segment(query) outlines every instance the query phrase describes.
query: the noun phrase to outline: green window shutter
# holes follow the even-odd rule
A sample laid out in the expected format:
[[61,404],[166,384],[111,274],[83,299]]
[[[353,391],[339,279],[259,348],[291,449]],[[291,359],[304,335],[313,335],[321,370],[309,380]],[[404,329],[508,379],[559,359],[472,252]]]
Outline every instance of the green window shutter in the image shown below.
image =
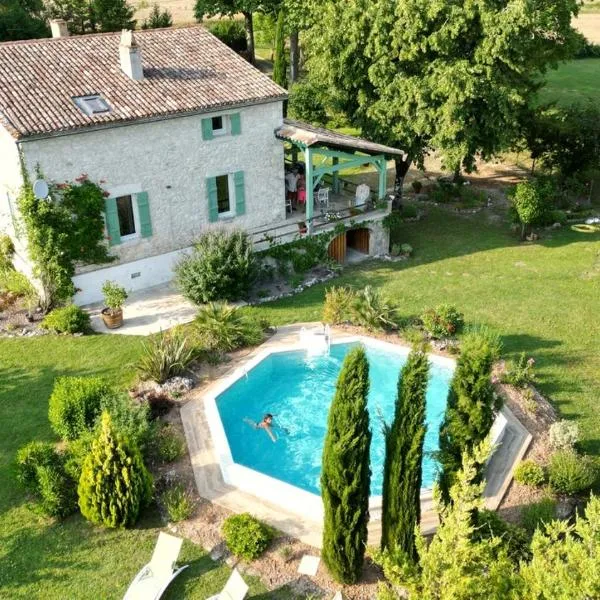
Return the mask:
[[217,188],[216,177],[210,177],[206,180],[208,203],[209,221],[214,222],[218,221],[218,209]]
[[120,228],[117,207],[116,198],[107,198],[105,201],[105,210],[106,224],[109,240],[109,246],[114,246],[121,243]]
[[136,198],[140,223],[140,232],[142,238],[152,237],[152,227],[148,196],[148,192],[141,192],[136,194]]
[[237,216],[245,214],[245,198],[244,175],[244,171],[239,171],[234,174],[235,195],[236,203],[236,212]]
[[212,140],[213,138],[212,122],[212,118],[202,118],[202,136],[203,140]]
[[240,113],[235,113],[230,115],[231,131],[231,135],[237,135],[241,134],[241,122]]

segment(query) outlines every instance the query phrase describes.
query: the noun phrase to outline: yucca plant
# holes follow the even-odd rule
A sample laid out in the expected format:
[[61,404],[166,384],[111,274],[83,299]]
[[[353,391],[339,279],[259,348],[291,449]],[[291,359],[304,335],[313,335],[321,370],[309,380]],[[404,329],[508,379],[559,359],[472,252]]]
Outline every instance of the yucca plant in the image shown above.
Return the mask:
[[161,332],[157,335],[150,338],[147,342],[143,342],[143,350],[137,366],[138,373],[145,380],[152,380],[158,383],[163,383],[168,379],[183,372],[188,365],[197,357],[197,350],[180,329],[175,329],[169,332]]
[[353,321],[358,325],[360,325],[370,330],[388,330],[398,327],[395,318],[397,308],[377,290],[370,286],[366,286],[364,289],[357,292],[352,307]]
[[210,303],[200,309],[195,320],[196,331],[200,345],[209,351],[228,352],[244,346],[258,345],[263,339],[263,329],[257,321],[244,315],[237,307],[228,304]]

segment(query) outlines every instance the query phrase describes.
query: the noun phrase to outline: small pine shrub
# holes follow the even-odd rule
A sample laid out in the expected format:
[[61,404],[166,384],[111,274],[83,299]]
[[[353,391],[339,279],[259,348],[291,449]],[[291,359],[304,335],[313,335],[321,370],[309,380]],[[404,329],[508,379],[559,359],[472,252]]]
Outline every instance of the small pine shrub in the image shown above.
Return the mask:
[[514,475],[514,480],[521,484],[535,487],[541,485],[545,482],[545,475],[543,467],[532,460],[526,460],[521,462],[515,470]]
[[60,459],[52,443],[46,442],[32,441],[18,450],[16,457],[16,476],[19,483],[28,491],[35,494],[38,490],[37,467],[54,467],[60,463]]
[[84,431],[92,429],[100,412],[102,398],[110,392],[108,384],[100,378],[94,377],[62,377],[56,380],[49,402],[49,418],[52,428],[62,439],[73,440],[80,436]]
[[535,361],[532,357],[527,358],[525,353],[523,351],[516,362],[511,361],[507,364],[507,368],[502,377],[502,382],[521,388],[525,388],[536,380],[534,371]]
[[588,456],[582,456],[571,450],[564,450],[555,453],[551,458],[549,469],[549,482],[553,490],[559,493],[574,495],[584,492],[591,488],[595,482],[597,477],[597,470],[596,465],[592,458]]
[[111,527],[130,527],[137,521],[141,510],[150,501],[152,489],[152,478],[143,463],[140,453],[136,447],[128,443],[115,431],[109,413],[103,413],[99,434],[92,443],[90,451],[84,461],[78,488],[79,507],[83,516],[93,523]]
[[38,466],[36,469],[39,501],[38,506],[40,511],[47,516],[62,518],[67,516],[75,511],[77,505],[74,481],[68,477],[62,467],[53,465],[54,466]]
[[549,442],[552,448],[556,450],[570,450],[574,448],[580,437],[579,427],[577,423],[571,421],[561,420],[552,424],[549,429]]
[[539,527],[552,521],[556,518],[556,511],[557,505],[556,501],[551,498],[545,498],[540,501],[529,505],[523,508],[521,512],[521,522],[523,527],[531,534]]
[[155,456],[160,462],[167,463],[173,462],[181,457],[185,453],[186,447],[185,441],[173,426],[169,425],[165,425],[158,430],[153,443]]
[[197,351],[193,345],[178,327],[170,331],[163,332],[151,337],[146,341],[142,342],[143,349],[137,365],[137,370],[142,380],[151,380],[162,384],[168,379],[182,373],[197,356]]
[[378,330],[389,330],[397,327],[396,319],[397,308],[377,290],[367,285],[363,290],[358,291],[355,295],[351,310],[352,320],[355,324],[362,326],[371,331]]
[[83,333],[89,330],[90,324],[90,317],[88,313],[72,303],[71,305],[55,309],[48,314],[44,319],[41,326],[45,329],[59,333],[66,333],[70,334],[79,333]]
[[97,436],[97,432],[91,431],[86,431],[78,438],[68,442],[65,454],[65,461],[64,465],[65,471],[74,482],[78,482],[80,478],[84,462],[91,450],[92,443]]
[[216,352],[228,352],[243,347],[257,345],[262,342],[264,337],[261,325],[254,319],[243,314],[238,307],[225,304],[210,303],[200,309],[195,321],[195,329],[198,343],[209,351]]
[[230,232],[216,230],[203,234],[195,245],[191,254],[183,258],[175,267],[176,281],[184,296],[197,305],[213,301],[234,301],[247,297],[258,274],[258,264],[254,254],[251,238],[241,230]]
[[228,517],[223,524],[222,531],[227,547],[236,557],[248,560],[253,560],[261,556],[268,547],[274,536],[272,529],[248,513],[243,513]]
[[193,513],[195,506],[193,498],[182,483],[175,483],[164,491],[161,497],[162,502],[168,516],[170,522],[176,523],[189,518]]
[[463,326],[464,322],[463,314],[458,311],[454,306],[446,304],[442,304],[433,309],[427,310],[421,317],[425,330],[435,339],[451,337],[457,334]]
[[323,312],[323,322],[333,325],[344,323],[350,319],[350,314],[355,295],[351,288],[342,286],[334,286],[326,290]]

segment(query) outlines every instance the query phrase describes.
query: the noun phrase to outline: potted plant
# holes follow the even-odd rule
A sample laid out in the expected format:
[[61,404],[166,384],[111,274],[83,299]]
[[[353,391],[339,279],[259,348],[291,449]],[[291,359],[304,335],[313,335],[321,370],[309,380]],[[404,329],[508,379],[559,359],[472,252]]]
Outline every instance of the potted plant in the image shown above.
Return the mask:
[[119,285],[115,282],[109,281],[105,281],[102,287],[102,291],[104,298],[105,307],[101,312],[104,323],[107,328],[112,329],[122,326],[123,322],[123,312],[122,308],[124,303],[128,296],[124,287]]

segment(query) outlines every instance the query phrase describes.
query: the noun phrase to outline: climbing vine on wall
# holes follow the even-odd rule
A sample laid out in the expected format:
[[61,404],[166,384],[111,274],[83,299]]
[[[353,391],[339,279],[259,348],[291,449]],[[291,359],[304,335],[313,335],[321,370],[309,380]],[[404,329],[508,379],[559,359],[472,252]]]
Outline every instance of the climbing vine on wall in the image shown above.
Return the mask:
[[28,254],[33,264],[33,273],[42,286],[41,306],[46,310],[69,300],[75,292],[72,280],[77,264],[103,264],[113,261],[105,244],[103,212],[105,193],[98,184],[91,182],[85,174],[71,182],[51,184],[48,199],[36,199],[28,174],[23,170],[23,184],[18,199],[18,206],[22,221],[22,228],[27,239]]

